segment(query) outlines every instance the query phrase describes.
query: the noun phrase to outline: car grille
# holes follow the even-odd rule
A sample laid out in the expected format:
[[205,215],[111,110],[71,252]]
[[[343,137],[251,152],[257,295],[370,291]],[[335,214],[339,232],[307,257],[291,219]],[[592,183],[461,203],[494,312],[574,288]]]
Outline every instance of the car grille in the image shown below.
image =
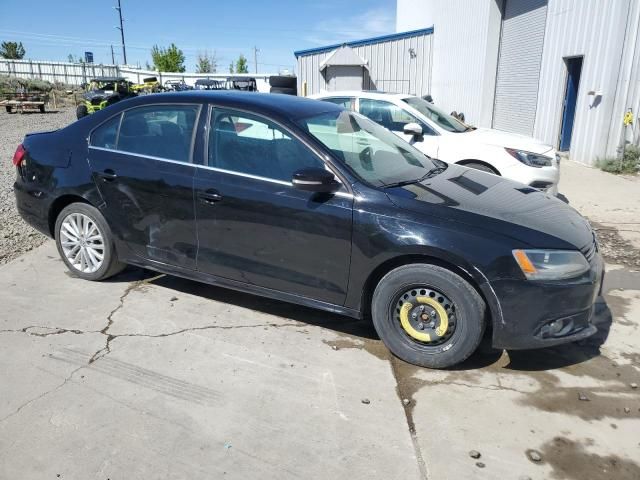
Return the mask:
[[591,262],[595,256],[599,249],[596,237],[594,232],[592,232],[592,242],[581,249],[581,251],[587,260],[587,261]]
[[102,99],[100,98],[95,98],[91,100],[91,104],[94,105],[100,105],[100,104],[102,101]]

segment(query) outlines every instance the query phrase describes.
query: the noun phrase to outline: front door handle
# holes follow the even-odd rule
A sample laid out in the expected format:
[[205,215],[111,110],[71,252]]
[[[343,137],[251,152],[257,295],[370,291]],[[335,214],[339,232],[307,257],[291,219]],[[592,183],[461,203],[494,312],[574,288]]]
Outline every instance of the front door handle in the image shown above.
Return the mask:
[[212,205],[219,202],[223,199],[222,195],[216,190],[211,189],[199,193],[198,196],[201,202],[208,205]]
[[110,169],[106,169],[102,172],[98,172],[97,175],[100,176],[104,183],[105,182],[109,182],[114,180],[118,177],[114,170]]

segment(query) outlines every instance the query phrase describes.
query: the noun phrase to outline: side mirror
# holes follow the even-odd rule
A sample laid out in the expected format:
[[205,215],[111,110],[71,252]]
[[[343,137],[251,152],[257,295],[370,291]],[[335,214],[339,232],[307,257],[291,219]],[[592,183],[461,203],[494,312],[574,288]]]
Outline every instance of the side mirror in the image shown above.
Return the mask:
[[411,123],[405,124],[403,130],[405,135],[412,135],[416,137],[419,137],[423,135],[423,130],[421,126],[417,123]]
[[333,174],[331,172],[321,168],[306,168],[295,171],[292,178],[292,184],[295,188],[300,190],[321,193],[331,193],[337,190],[340,185]]

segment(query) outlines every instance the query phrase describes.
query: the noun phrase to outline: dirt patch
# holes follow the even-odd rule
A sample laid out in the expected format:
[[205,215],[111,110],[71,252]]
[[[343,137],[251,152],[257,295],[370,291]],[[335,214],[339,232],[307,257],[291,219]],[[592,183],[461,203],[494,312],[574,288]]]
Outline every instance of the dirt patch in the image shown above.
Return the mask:
[[580,480],[588,479],[593,480],[636,480],[640,478],[640,465],[630,460],[614,455],[603,456],[586,451],[585,447],[594,442],[588,440],[583,443],[577,442],[565,437],[556,437],[541,446],[542,462],[552,467],[551,477],[555,479]]
[[640,268],[640,250],[635,247],[632,243],[622,238],[618,231],[614,228],[605,226],[591,221],[591,223],[597,235],[601,254],[608,262],[631,267]]

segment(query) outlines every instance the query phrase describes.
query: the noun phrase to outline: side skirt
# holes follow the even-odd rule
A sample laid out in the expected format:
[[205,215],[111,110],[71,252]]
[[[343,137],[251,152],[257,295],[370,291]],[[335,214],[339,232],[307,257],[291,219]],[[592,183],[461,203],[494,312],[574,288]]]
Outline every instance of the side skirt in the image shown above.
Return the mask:
[[320,301],[309,298],[263,287],[252,285],[197,271],[186,269],[149,260],[131,257],[121,260],[129,264],[166,274],[180,277],[212,285],[286,302],[304,306],[359,319],[362,318],[362,313],[358,310],[353,309],[338,305]]

